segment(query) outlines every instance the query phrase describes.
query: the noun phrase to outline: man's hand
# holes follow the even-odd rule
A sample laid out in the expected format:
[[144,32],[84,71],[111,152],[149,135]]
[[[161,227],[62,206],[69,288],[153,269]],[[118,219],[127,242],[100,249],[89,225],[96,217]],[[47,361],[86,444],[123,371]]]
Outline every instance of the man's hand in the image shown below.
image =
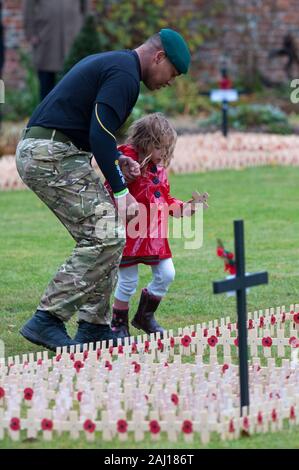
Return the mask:
[[119,165],[127,183],[131,183],[132,182],[141,174],[140,171],[140,167],[139,163],[133,160],[132,158],[124,156],[120,156],[119,159]]
[[115,203],[118,213],[122,220],[124,224],[125,224],[131,220],[138,215],[139,211],[139,208],[138,203],[134,197],[129,193],[127,195],[119,198],[115,198]]

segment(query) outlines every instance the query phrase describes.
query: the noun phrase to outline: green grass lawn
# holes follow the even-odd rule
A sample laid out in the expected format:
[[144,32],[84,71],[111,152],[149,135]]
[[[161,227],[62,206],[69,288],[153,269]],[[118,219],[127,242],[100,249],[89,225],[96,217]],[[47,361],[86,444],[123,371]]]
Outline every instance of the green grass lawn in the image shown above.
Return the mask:
[[[221,238],[228,249],[233,249],[233,220],[241,218],[245,220],[245,232],[247,271],[268,270],[270,280],[269,285],[253,288],[248,295],[248,311],[299,302],[299,184],[299,168],[264,167],[247,169],[242,171],[223,171],[199,174],[171,176],[172,194],[182,199],[189,199],[193,190],[208,191],[210,195],[209,208],[204,215],[204,235],[203,246],[196,250],[184,250],[184,240],[174,239],[171,243],[176,271],[176,278],[158,312],[157,317],[165,328],[174,328],[219,318],[229,315],[235,319],[235,298],[212,295],[212,281],[224,278],[222,261],[215,256],[216,239]],[[55,217],[31,191],[0,192],[0,261],[1,265],[0,300],[0,337],[5,343],[6,356],[41,350],[23,339],[18,332],[21,325],[32,315],[47,284],[59,266],[69,254],[74,244],[72,239]],[[298,429],[274,434],[261,435],[223,443],[216,438],[209,444],[208,448],[299,448]],[[0,447],[50,447],[149,448],[172,448],[165,440],[153,444],[150,440],[137,445],[131,439],[127,444],[114,441],[110,444],[98,440],[95,444],[86,443],[84,438],[78,444],[64,436],[49,444],[40,441],[33,443],[13,443],[9,440],[0,441]],[[141,266],[139,291],[150,279],[150,268]],[[186,444],[182,441],[177,444],[178,448],[200,447],[199,443]],[[70,334],[75,332],[76,322],[74,317],[69,324]],[[132,316],[139,300],[136,293],[132,306]]]

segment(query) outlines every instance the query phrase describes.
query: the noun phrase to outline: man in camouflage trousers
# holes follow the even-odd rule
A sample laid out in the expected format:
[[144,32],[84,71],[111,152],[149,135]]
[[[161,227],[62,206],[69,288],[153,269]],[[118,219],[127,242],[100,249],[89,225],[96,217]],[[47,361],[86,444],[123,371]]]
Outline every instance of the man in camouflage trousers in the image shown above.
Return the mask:
[[[140,175],[139,164],[118,153],[114,133],[123,124],[138,98],[141,79],[151,91],[170,84],[176,76],[187,71],[190,60],[189,51],[182,37],[174,31],[166,29],[155,35],[134,51],[120,51],[93,55],[82,60],[64,77],[33,113],[16,151],[16,165],[21,178],[54,213],[77,242],[71,255],[59,269],[47,288],[34,315],[21,329],[21,334],[30,341],[53,350],[58,347],[112,339],[117,344],[118,335],[111,330],[109,301],[116,279],[116,274],[125,241],[125,231],[122,221],[128,220],[128,207],[132,213],[139,207],[127,188],[123,173],[130,178]],[[90,163],[92,153],[113,191],[116,207]],[[67,334],[65,323],[76,311],[79,318],[77,334],[73,340]]]

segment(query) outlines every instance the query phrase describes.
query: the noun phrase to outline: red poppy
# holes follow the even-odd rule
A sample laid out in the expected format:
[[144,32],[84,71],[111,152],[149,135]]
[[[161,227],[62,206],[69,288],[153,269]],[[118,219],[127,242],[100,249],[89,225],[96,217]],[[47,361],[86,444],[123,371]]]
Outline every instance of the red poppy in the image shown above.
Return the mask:
[[275,422],[276,422],[277,418],[277,414],[276,409],[273,409],[271,415],[272,421]]
[[263,422],[263,417],[261,412],[259,412],[258,415],[257,420],[259,425],[261,425]]
[[107,359],[105,362],[105,368],[109,368],[108,369],[110,372],[112,369],[112,365]]
[[137,363],[135,363],[134,366],[134,371],[135,373],[139,373],[141,369],[141,365]]
[[271,337],[264,337],[262,340],[262,346],[265,347],[271,347],[272,343],[272,341]]
[[137,348],[137,344],[136,343],[132,343],[131,350],[132,354],[134,354],[138,352]]
[[283,312],[281,319],[282,322],[285,322],[286,318],[286,314],[284,313]]
[[83,358],[84,362],[88,357],[88,353],[89,354],[87,350],[86,349],[83,353]]
[[37,365],[42,365],[43,362],[41,358],[39,360],[38,358]]
[[179,403],[179,398],[177,394],[173,393],[171,396],[171,400],[173,404],[177,406]]
[[233,419],[231,419],[229,423],[229,431],[230,433],[234,433],[235,431],[235,429]]
[[294,322],[297,324],[299,324],[299,313],[296,313],[293,317]]
[[128,424],[126,420],[122,419],[121,419],[117,421],[117,431],[120,433],[125,433],[127,432]]
[[181,338],[181,343],[184,347],[188,347],[190,345],[191,341],[192,341],[190,336],[188,335],[186,335]]
[[239,341],[237,336],[234,340],[234,344],[237,348],[239,345]]
[[243,428],[246,430],[250,429],[249,428],[249,420],[247,416],[245,416],[243,420]]
[[0,387],[0,399],[4,398],[5,395],[5,391],[3,387]]
[[152,434],[157,434],[159,433],[161,429],[159,424],[157,420],[151,420],[149,423],[149,429]]
[[205,328],[203,334],[204,337],[207,337],[208,335],[208,328]]
[[81,402],[83,393],[83,391],[79,391],[77,394],[77,399],[80,403]]
[[12,417],[10,421],[10,425],[9,425],[11,430],[15,431],[19,431],[21,426],[20,425],[20,419],[17,417]]
[[273,314],[271,317],[271,325],[275,325],[276,323],[276,318]]
[[193,432],[193,425],[191,421],[189,420],[184,420],[184,422],[182,424],[182,432],[186,434],[189,434]]
[[192,331],[191,335],[192,337],[196,337],[196,332],[194,331]]
[[170,339],[170,347],[173,348],[175,347],[175,340],[172,336]]
[[101,356],[101,350],[99,347],[97,350],[97,361]]
[[70,360],[74,361],[75,357],[74,353],[72,353],[74,352],[70,353],[69,358],[70,356]]
[[114,350],[113,346],[110,346],[109,349],[109,354],[112,355],[113,355],[113,348]]
[[95,431],[96,427],[95,423],[90,419],[86,419],[83,425],[84,430],[90,433],[93,433]]
[[74,368],[75,368],[77,373],[81,372],[80,371],[80,369],[84,367],[84,363],[79,360],[78,360],[74,362]]
[[49,419],[44,418],[41,422],[41,429],[44,431],[51,431],[53,428],[53,421]]
[[165,362],[164,365],[164,367],[169,367],[169,366],[168,362]]
[[225,363],[224,365],[223,363],[222,369],[222,373],[226,373],[225,372],[229,367],[229,365]]
[[290,336],[289,343],[293,348],[296,344],[297,340],[297,338],[295,336],[292,336],[291,338]]
[[231,330],[231,323],[228,323],[227,328],[227,329]]
[[32,399],[34,392],[32,388],[28,387],[29,388],[25,388],[23,393],[24,399],[28,401],[32,400]]
[[118,354],[123,354],[123,345],[119,345],[118,348]]
[[294,315],[295,312],[292,310],[290,312],[291,315]]
[[229,259],[233,259],[234,258],[234,254],[232,252],[228,252],[227,257]]
[[58,354],[55,358],[56,362],[59,362],[60,361],[62,356],[60,355],[62,354]]
[[149,341],[145,341],[144,346],[144,350],[145,352],[149,352],[150,346],[150,342]]
[[291,406],[290,411],[290,416],[289,416],[291,420],[294,420],[296,417],[295,410],[294,406]]
[[259,326],[259,327],[263,328],[261,327],[264,327],[264,317],[260,317]]
[[216,336],[219,337],[221,336],[220,331],[220,329],[217,325],[216,330]]
[[218,340],[216,336],[212,335],[213,336],[209,337],[207,341],[210,347],[215,347],[218,342]]
[[224,254],[224,248],[222,247],[217,247],[217,256],[222,257]]
[[254,328],[253,321],[252,319],[249,319],[248,326],[249,329],[253,329]]
[[157,343],[158,349],[159,350],[163,352],[164,347],[163,343],[161,339],[158,339]]

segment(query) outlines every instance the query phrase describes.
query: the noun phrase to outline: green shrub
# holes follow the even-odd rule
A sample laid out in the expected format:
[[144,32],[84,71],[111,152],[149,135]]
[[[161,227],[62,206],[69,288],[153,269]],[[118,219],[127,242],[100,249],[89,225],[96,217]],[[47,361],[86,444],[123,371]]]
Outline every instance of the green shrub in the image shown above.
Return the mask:
[[[254,128],[261,126],[263,129],[273,133],[287,134],[292,132],[292,128],[288,121],[288,116],[278,107],[267,104],[246,104],[229,108],[229,125],[236,130],[245,130],[248,128]],[[200,127],[206,128],[207,127],[216,127],[220,128],[222,123],[222,114],[220,110],[219,111],[213,112],[209,118],[199,122]]]

